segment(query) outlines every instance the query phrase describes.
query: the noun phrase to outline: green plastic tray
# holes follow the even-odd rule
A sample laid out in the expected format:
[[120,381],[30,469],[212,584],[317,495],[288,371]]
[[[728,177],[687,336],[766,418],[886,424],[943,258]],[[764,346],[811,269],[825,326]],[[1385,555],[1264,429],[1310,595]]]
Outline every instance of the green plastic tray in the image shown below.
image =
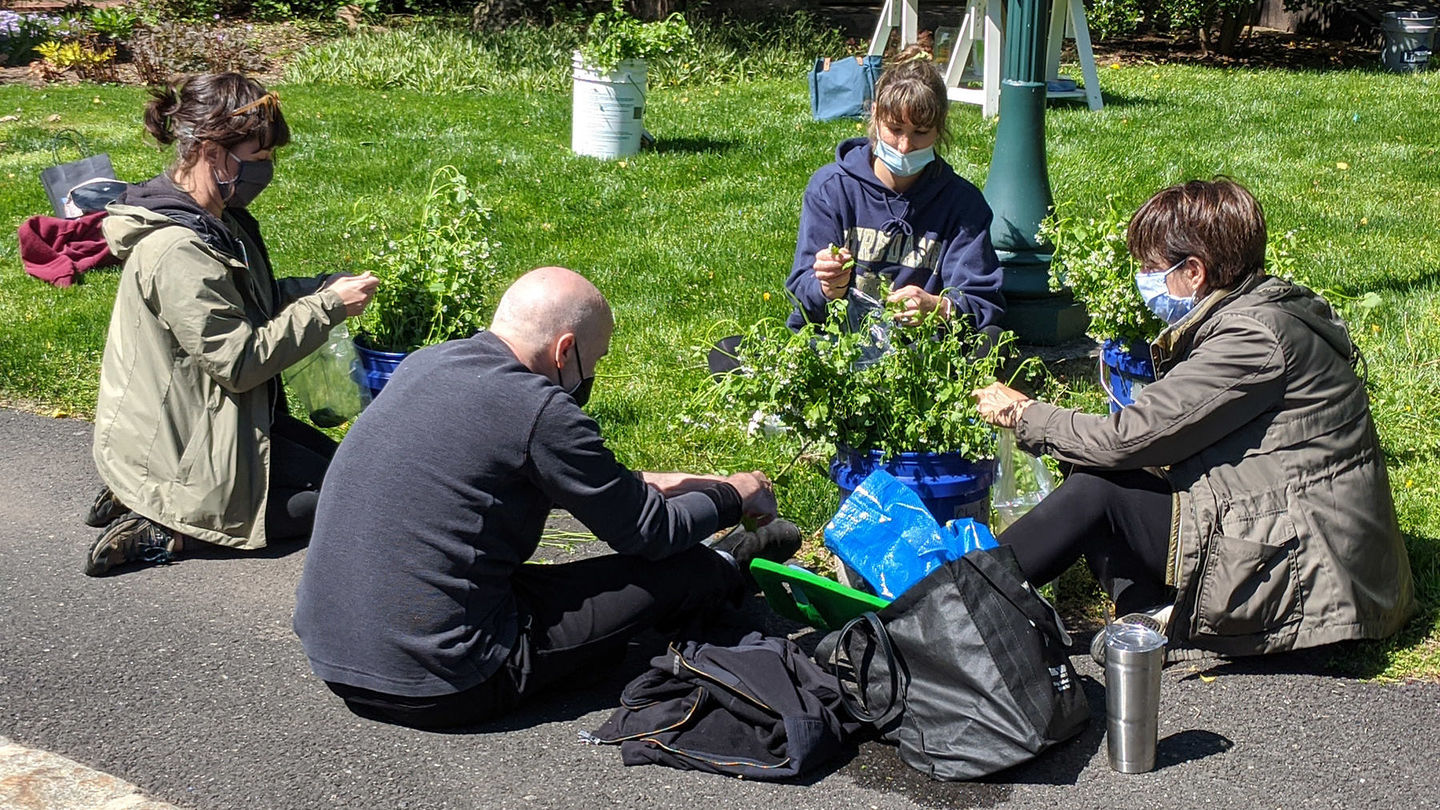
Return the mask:
[[889,604],[890,600],[851,588],[804,570],[756,558],[750,563],[751,574],[759,585],[772,609],[780,615],[822,630],[835,630],[841,628],[845,623],[867,611],[877,611]]

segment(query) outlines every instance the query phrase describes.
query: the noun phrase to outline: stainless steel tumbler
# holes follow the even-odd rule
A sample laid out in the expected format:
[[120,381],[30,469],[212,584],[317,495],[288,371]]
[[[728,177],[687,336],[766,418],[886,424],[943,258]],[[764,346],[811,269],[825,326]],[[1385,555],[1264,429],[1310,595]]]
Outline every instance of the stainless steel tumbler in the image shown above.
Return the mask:
[[1105,663],[1108,755],[1112,769],[1124,773],[1143,773],[1154,769],[1158,732],[1158,714],[1165,636],[1141,624],[1116,624],[1107,625]]

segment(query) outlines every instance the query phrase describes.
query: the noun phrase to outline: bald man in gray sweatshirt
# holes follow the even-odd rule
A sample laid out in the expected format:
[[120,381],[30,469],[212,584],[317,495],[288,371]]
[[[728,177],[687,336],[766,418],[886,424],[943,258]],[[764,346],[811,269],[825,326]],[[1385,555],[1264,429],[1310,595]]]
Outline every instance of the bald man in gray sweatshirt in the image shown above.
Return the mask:
[[[549,267],[529,272],[505,291],[488,331],[417,351],[407,359],[342,441],[322,487],[312,539],[298,591],[294,625],[316,674],[360,715],[422,729],[472,725],[504,713],[532,694],[622,659],[628,639],[648,628],[674,629],[745,594],[741,568],[757,555],[782,562],[799,548],[798,531],[781,521],[753,533],[738,532],[719,550],[700,541],[751,516],[764,525],[776,516],[770,481],[760,471],[719,476],[630,472],[607,450],[597,425],[584,411],[597,362],[607,353],[614,324],[609,304],[592,283],[568,269]],[[563,507],[617,553],[560,565],[524,565],[537,548],[549,512]]]

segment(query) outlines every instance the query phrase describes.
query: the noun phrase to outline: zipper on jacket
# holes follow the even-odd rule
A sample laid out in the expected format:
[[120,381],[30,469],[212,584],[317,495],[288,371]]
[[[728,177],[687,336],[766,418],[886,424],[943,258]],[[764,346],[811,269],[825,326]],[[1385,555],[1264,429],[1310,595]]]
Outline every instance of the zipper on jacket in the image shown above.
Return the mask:
[[743,759],[731,760],[720,760],[694,752],[669,746],[653,738],[644,738],[638,741],[653,745],[666,751],[682,757],[708,763],[717,766],[746,766],[768,770],[784,767],[790,763],[791,758],[787,756],[779,762],[773,764],[769,764],[754,760]]
[[639,732],[629,735],[613,738],[603,738],[587,732],[580,732],[580,740],[592,744],[614,744],[626,741],[641,739],[648,735],[672,731],[685,725],[691,720],[701,701],[701,687],[697,686],[691,694],[695,699],[683,717],[671,725]]
[[746,699],[758,707],[774,715],[779,716],[777,711],[754,696],[747,693],[740,689],[716,679],[708,673],[692,665],[671,645],[670,650],[675,657],[675,662],[709,682],[721,687],[730,692]]

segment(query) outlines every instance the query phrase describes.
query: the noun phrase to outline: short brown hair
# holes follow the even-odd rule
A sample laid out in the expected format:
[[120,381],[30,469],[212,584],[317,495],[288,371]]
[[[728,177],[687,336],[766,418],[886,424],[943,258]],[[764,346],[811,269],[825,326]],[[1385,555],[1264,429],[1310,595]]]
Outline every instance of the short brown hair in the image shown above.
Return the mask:
[[937,142],[947,143],[949,134],[946,125],[949,104],[948,93],[943,77],[928,53],[917,46],[910,46],[895,57],[895,62],[883,72],[876,84],[869,126],[869,134],[872,142],[878,138],[877,122],[882,119],[896,124],[907,120],[915,126],[934,129],[938,133]]
[[1193,256],[1201,260],[1206,267],[1206,282],[1210,287],[1228,289],[1249,276],[1263,271],[1267,236],[1265,219],[1261,204],[1242,186],[1226,176],[1207,181],[1195,180],[1169,187],[1155,194],[1136,211],[1128,226],[1127,245],[1132,256],[1145,267],[1169,267]]
[[144,116],[146,130],[161,144],[176,143],[177,166],[188,167],[198,158],[197,145],[208,140],[227,148],[258,137],[261,149],[273,149],[289,144],[290,132],[276,97],[255,80],[238,73],[220,73],[181,77],[167,84],[152,88]]

